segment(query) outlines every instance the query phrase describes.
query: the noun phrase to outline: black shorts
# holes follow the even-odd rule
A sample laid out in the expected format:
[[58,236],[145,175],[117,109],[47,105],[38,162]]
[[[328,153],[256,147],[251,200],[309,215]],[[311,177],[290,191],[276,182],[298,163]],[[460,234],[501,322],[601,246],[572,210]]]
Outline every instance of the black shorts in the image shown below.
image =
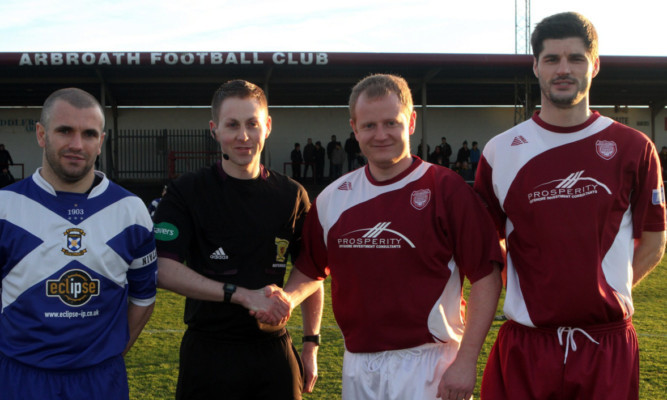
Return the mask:
[[303,367],[299,356],[288,334],[263,340],[247,342],[222,342],[208,334],[186,329],[181,345],[180,354],[180,367],[176,395],[176,400],[212,400],[219,399],[232,400],[251,399],[300,400],[303,386]]

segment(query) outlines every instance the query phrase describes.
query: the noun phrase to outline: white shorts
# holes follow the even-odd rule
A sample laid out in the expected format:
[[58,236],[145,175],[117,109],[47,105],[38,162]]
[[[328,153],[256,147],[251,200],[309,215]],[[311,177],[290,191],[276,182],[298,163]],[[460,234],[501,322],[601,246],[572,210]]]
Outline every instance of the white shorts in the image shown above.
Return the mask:
[[447,343],[443,344],[426,344],[414,348],[374,353],[352,353],[346,350],[344,356],[342,374],[342,400],[393,400],[436,399],[439,382],[442,376],[450,364],[454,361],[459,347],[459,343]]

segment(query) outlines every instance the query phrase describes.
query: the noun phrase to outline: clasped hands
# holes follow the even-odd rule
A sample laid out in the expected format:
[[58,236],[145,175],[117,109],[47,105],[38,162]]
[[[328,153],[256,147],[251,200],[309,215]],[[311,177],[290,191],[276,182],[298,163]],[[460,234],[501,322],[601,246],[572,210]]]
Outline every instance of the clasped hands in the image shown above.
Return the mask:
[[252,290],[248,307],[251,316],[255,317],[261,325],[270,325],[277,328],[285,325],[290,318],[292,307],[292,302],[289,296],[281,288],[273,284],[257,290]]

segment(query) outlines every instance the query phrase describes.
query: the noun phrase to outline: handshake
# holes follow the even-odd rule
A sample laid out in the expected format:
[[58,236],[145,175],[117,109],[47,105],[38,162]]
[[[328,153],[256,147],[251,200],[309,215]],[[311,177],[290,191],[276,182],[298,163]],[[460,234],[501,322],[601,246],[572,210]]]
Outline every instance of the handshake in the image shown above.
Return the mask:
[[250,290],[247,297],[247,302],[245,305],[249,310],[250,315],[256,318],[260,329],[267,331],[273,331],[278,330],[284,327],[289,319],[294,306],[288,294],[283,291],[280,287],[272,284],[256,290]]

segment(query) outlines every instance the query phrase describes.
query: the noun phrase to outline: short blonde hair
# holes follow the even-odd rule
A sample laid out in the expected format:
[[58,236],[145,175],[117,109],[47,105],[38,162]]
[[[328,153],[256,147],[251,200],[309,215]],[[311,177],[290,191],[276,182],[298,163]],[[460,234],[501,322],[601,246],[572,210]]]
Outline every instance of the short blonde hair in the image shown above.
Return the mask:
[[358,99],[364,92],[368,98],[376,98],[383,97],[392,93],[396,94],[403,109],[407,115],[411,115],[413,108],[413,102],[410,89],[405,79],[397,75],[385,74],[373,74],[364,78],[353,87],[349,100],[349,107],[350,115],[352,120],[356,120],[355,109]]

